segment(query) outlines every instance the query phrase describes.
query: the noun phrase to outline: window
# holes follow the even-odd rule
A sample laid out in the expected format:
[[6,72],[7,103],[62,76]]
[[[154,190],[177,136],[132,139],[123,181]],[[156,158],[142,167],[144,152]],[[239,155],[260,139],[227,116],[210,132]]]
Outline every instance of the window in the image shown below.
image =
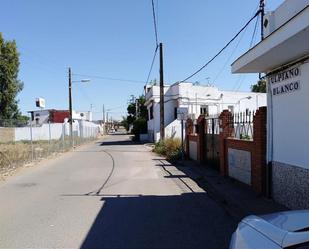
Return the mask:
[[177,107],[175,107],[174,110],[174,119],[177,119]]
[[149,120],[152,120],[153,118],[153,107],[152,105],[149,109]]
[[200,109],[200,114],[202,115],[209,116],[209,106],[207,105],[205,106],[201,106]]

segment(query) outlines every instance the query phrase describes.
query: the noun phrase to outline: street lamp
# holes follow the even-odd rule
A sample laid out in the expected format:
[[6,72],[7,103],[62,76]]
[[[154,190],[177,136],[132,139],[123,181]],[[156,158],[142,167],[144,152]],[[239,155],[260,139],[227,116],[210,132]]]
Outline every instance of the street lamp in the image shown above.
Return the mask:
[[72,83],[76,83],[79,82],[83,83],[90,82],[90,79],[84,79],[77,81],[72,81],[71,70],[70,66],[69,69],[69,116],[70,132],[71,146],[74,147],[73,134],[73,125],[72,108]]
[[250,100],[252,97],[253,96],[249,96],[239,99],[237,103],[238,103],[239,111],[240,114],[240,101],[246,99]]

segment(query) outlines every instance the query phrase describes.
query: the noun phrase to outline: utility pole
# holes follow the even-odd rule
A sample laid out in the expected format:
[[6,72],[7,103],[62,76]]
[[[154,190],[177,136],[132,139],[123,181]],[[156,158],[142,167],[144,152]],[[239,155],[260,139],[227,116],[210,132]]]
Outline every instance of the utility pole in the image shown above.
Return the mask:
[[261,40],[264,40],[264,22],[265,8],[265,4],[264,0],[260,0],[260,7],[259,5],[261,16]]
[[109,116],[108,118],[108,112],[106,112],[106,116],[107,126],[107,131],[109,127],[109,118],[108,120]]
[[[259,10],[261,15],[261,21],[260,25],[261,33],[261,41],[265,40],[264,39],[264,24],[265,8],[265,2],[264,0],[260,0]],[[259,74],[259,78],[261,81],[262,77],[262,75],[260,72]]]
[[103,108],[102,117],[102,121],[104,125],[105,122],[105,107],[103,103]]
[[71,69],[69,66],[69,73],[68,71],[69,75],[69,118],[70,134],[71,145],[72,147],[74,146],[73,139],[73,127],[72,110],[72,84],[71,73]]
[[163,45],[164,44],[160,43],[160,140],[163,141],[165,136],[164,117],[164,78],[163,71],[164,73],[163,66]]
[[140,118],[139,117],[139,110],[138,101],[140,100],[136,98],[135,101],[136,115],[136,119]]

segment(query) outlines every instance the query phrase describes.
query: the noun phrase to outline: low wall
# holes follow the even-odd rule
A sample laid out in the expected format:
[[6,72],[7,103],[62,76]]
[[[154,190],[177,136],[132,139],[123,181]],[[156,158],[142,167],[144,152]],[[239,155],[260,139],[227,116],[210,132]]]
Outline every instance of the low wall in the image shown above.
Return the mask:
[[272,166],[272,196],[277,202],[282,204],[292,209],[309,209],[309,197],[308,199],[309,191],[309,170],[304,168],[275,161]]

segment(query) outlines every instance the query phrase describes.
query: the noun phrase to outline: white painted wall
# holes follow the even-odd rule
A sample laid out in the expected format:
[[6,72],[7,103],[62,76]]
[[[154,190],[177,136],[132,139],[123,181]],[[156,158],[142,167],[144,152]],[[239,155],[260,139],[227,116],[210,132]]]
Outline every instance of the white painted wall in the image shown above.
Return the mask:
[[[43,124],[42,126],[24,127],[19,127],[15,128],[15,141],[27,140],[31,140],[31,128],[32,130],[32,137],[33,141],[42,140],[56,139],[60,139],[63,134],[68,137],[69,133],[69,123],[53,123],[49,124]],[[76,120],[73,124],[73,132],[75,136],[79,136],[85,138],[93,137],[99,134],[99,130],[99,125],[90,122],[84,121],[77,122]]]
[[37,111],[33,111],[33,118],[32,122],[35,126],[35,124],[40,125],[44,123],[47,123],[49,118],[49,110],[35,110]]
[[[63,131],[63,124],[59,123],[54,123],[52,124],[44,124],[41,126],[35,127],[37,126],[32,127],[32,137],[33,141],[42,140],[49,140],[49,131],[50,129],[50,133],[51,139],[60,139],[62,135]],[[19,128],[15,128],[15,141],[27,140],[31,140],[31,128],[29,127],[17,127]]]
[[[269,135],[270,144],[268,146],[273,148],[273,160],[276,161],[309,169],[308,145],[309,143],[308,118],[309,120],[308,111],[308,105],[309,87],[308,81],[309,77],[309,62],[300,66],[301,74],[299,77],[289,80],[281,82],[280,85],[288,83],[291,81],[299,80],[300,84],[300,90],[276,96],[272,96],[272,112],[273,118],[269,112],[269,117],[272,122],[273,131],[273,135]],[[271,97],[269,92],[269,101],[271,104]],[[271,138],[273,138],[273,144],[271,147]]]

